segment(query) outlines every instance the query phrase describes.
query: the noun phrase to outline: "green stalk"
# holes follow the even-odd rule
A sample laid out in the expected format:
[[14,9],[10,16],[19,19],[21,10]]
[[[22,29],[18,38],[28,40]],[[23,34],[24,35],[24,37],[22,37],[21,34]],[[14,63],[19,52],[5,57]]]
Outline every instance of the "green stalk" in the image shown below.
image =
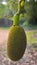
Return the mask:
[[20,0],[18,4],[18,11],[23,14],[24,12],[25,14],[24,4],[25,6],[25,0]]
[[18,6],[18,11],[16,13],[13,17],[13,25],[19,25],[20,14],[22,13],[23,14],[25,10],[24,11],[24,6],[25,0],[20,0]]
[[13,17],[13,25],[19,25],[19,19],[20,15],[18,11]]

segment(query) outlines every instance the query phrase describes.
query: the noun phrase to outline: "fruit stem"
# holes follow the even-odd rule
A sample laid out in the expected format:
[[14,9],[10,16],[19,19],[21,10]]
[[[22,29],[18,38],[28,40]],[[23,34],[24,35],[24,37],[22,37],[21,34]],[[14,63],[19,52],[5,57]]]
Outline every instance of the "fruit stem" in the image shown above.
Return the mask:
[[19,25],[19,19],[20,15],[18,11],[13,17],[13,25]]
[[18,6],[18,10],[14,16],[13,17],[13,25],[19,25],[20,14],[24,14],[25,12],[24,6],[25,0],[19,0]]

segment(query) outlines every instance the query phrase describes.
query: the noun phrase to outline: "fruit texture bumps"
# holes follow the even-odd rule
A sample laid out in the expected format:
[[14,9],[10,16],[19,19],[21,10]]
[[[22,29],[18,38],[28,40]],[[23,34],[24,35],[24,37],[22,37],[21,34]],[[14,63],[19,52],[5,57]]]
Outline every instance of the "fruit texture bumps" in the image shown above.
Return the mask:
[[26,36],[23,28],[17,25],[16,26],[12,26],[10,29],[8,38],[7,47],[7,53],[9,58],[14,61],[17,61],[22,58],[23,55],[25,51],[26,47]]

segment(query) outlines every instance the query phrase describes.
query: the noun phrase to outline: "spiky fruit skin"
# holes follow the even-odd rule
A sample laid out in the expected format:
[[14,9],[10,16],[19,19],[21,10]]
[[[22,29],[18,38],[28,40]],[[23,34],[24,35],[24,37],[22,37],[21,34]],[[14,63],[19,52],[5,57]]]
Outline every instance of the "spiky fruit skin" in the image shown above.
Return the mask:
[[17,61],[21,59],[25,51],[26,47],[26,35],[23,28],[19,26],[12,26],[10,29],[8,38],[7,49],[7,53],[9,58],[14,61]]

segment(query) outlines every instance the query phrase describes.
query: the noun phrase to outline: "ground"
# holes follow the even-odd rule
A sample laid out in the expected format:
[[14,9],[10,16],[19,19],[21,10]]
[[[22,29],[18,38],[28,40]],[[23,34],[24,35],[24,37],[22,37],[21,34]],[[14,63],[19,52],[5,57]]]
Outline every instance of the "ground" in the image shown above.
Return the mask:
[[7,48],[6,50],[7,46],[7,40],[9,29],[4,30],[0,29],[0,65],[37,65],[37,49],[36,49],[32,46],[27,43],[26,51],[25,52],[23,56],[19,61],[15,62],[10,60],[7,55]]

